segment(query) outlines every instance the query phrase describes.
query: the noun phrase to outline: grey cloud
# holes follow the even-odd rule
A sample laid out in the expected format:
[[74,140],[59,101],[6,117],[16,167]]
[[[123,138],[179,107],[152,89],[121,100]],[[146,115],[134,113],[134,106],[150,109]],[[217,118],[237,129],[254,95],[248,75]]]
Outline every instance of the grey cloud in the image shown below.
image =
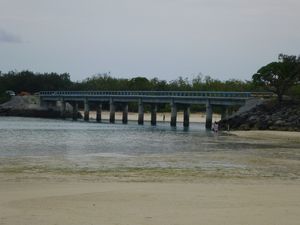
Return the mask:
[[14,34],[8,32],[3,29],[0,29],[0,42],[13,43],[21,43],[22,41],[20,37]]

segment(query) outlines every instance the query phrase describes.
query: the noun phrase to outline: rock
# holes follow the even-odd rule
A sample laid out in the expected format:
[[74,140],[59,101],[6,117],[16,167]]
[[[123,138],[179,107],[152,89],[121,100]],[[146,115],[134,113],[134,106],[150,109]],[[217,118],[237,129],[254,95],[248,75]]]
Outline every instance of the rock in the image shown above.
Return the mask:
[[250,130],[250,128],[249,124],[242,124],[239,128],[242,130]]
[[274,125],[279,126],[284,124],[285,122],[282,120],[277,120],[274,124]]
[[251,129],[264,130],[283,130],[300,131],[300,102],[291,101],[283,102],[282,105],[278,105],[277,102],[271,102],[269,101],[252,108],[248,111],[244,111],[238,115],[232,116],[225,120],[221,120],[219,123],[221,130],[227,127],[228,124],[231,129],[247,130]]
[[[60,118],[61,116],[59,107],[55,106],[48,108],[40,106],[39,96],[15,96],[10,99],[12,100],[0,105],[0,116],[12,116],[31,117],[52,118]],[[67,104],[65,117],[70,118],[72,117],[72,106],[69,104]],[[78,118],[82,118],[82,116],[79,112],[78,117]]]

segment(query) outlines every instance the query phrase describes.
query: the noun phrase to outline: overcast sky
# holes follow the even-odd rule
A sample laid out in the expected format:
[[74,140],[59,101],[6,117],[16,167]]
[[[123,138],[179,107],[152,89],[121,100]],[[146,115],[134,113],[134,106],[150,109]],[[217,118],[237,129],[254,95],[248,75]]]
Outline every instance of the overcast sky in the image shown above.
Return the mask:
[[247,80],[262,66],[277,59],[278,53],[300,55],[300,0],[0,0],[0,70],[4,72],[11,70],[22,70],[26,69],[38,72],[70,72],[72,80],[80,80],[97,73],[111,72],[111,76],[128,78],[136,76],[157,77],[161,79],[171,80],[181,76],[191,78],[199,73],[223,80],[233,78]]

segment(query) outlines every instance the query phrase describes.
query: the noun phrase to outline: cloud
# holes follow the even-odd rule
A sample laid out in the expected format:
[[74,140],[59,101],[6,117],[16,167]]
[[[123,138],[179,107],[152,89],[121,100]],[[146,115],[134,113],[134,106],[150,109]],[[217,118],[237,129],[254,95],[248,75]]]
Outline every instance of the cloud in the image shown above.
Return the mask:
[[0,44],[1,42],[10,43],[21,43],[22,41],[20,37],[14,34],[8,32],[3,29],[0,29]]

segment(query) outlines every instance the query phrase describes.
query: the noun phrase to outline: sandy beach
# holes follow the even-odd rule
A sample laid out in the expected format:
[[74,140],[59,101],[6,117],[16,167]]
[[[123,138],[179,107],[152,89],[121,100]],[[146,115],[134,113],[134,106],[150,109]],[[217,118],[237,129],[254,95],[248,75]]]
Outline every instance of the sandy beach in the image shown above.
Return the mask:
[[206,224],[210,225],[273,224],[296,225],[300,219],[300,194],[298,182],[274,182],[225,180],[204,180],[199,183],[184,183],[180,182],[170,183],[151,183],[103,182],[65,182],[49,181],[5,182],[0,184],[0,224],[21,225],[79,224],[98,224],[113,225],[118,224],[155,225],[159,224],[166,225],[183,224],[187,225]]
[[[202,224],[209,225],[263,225],[268,224],[281,225],[297,225],[300,220],[300,209],[299,150],[293,146],[298,146],[299,133],[293,132],[261,131],[230,131],[229,141],[236,136],[252,142],[286,143],[287,149],[283,148],[273,151],[269,148],[252,150],[247,152],[213,152],[199,155],[200,159],[209,161],[225,159],[229,162],[243,162],[250,168],[233,168],[222,170],[173,169],[115,170],[92,173],[81,171],[48,170],[43,167],[18,167],[18,163],[23,166],[23,161],[14,161],[15,165],[8,161],[1,161],[0,180],[0,225],[80,225],[84,224],[125,225],[194,225]],[[168,160],[176,160],[176,157]]]

